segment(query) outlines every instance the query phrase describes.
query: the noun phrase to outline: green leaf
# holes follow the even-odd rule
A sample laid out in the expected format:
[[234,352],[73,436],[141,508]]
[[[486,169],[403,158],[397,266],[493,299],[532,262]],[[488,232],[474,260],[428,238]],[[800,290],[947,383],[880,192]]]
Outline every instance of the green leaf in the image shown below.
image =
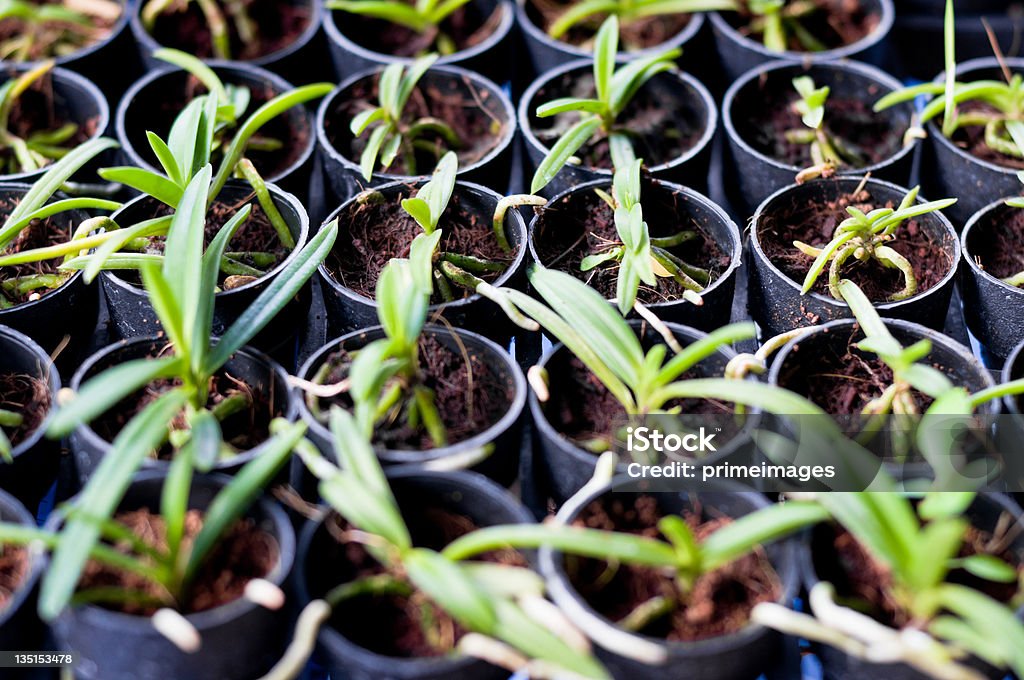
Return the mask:
[[[203,127],[207,122],[204,118],[207,112],[207,104],[214,96],[201,96],[190,101],[175,119],[168,134],[167,147],[174,162],[176,173],[167,173],[171,180],[183,189],[198,170],[206,164],[196,165],[203,139]],[[156,135],[150,132],[146,132],[152,142]],[[161,162],[167,172],[169,163]]]
[[407,541],[408,532],[403,521],[396,508],[372,493],[355,477],[343,474],[338,474],[322,480],[318,488],[321,495],[328,504],[351,524],[358,529],[380,537],[398,547],[404,547],[396,541]]
[[577,151],[588,141],[601,126],[601,119],[597,117],[588,117],[581,120],[571,128],[558,140],[538,167],[533,177],[531,185],[531,193],[537,193],[551,182],[562,168]]
[[594,78],[597,94],[597,99],[604,103],[609,102],[611,81],[615,68],[615,64],[618,47],[619,24],[617,17],[613,14],[606,19],[602,24],[596,35],[594,43]]
[[376,127],[371,134],[366,146],[363,151],[360,158],[360,164],[361,174],[364,179],[369,182],[372,178],[373,172],[377,164],[377,158],[384,143],[388,135],[392,133],[393,129],[392,124],[388,123],[387,124]]
[[938,585],[944,581],[952,559],[957,555],[969,524],[966,520],[957,518],[948,518],[942,520],[930,522],[923,527],[918,535],[911,535],[906,537],[913,546],[906,569],[900,569],[893,574],[896,581],[909,586],[916,592],[924,592]]
[[193,463],[198,442],[194,434],[189,442],[176,452],[168,468],[167,476],[162,484],[160,514],[164,521],[169,564],[176,565],[184,534],[190,489],[193,476]]
[[415,237],[410,245],[409,259],[411,272],[415,280],[416,288],[423,292],[429,297],[433,288],[433,258],[443,233],[439,230],[429,234],[420,234]]
[[[172,344],[178,349],[178,356],[182,357],[183,364],[189,360],[185,356],[188,346],[182,325],[183,317],[181,306],[161,268],[162,259],[156,261],[148,260],[139,263],[138,269],[148,298],[164,330]],[[187,369],[187,364],[181,367]]]
[[756,326],[751,322],[736,322],[715,330],[688,345],[661,368],[655,381],[655,386],[662,386],[667,385],[708,357],[712,356],[722,348],[741,341],[752,339],[756,337]]
[[672,49],[650,57],[633,60],[622,67],[614,74],[611,85],[611,94],[609,103],[612,114],[617,116],[627,107],[641,87],[658,74],[676,69],[673,61],[681,54],[680,49]]
[[154,51],[152,55],[153,57],[179,67],[197,78],[209,91],[215,95],[220,102],[227,103],[229,99],[224,85],[215,72],[200,59],[188,53],[173,48],[162,48]]
[[966,512],[973,502],[976,496],[974,492],[935,492],[926,494],[917,507],[917,513],[922,519],[933,520],[959,516]]
[[428,26],[424,17],[411,6],[400,2],[394,2],[390,0],[328,0],[326,5],[328,9],[347,12],[364,16],[368,16],[380,19],[407,27],[418,33],[422,33]]
[[350,124],[350,130],[354,136],[358,137],[362,135],[369,126],[375,122],[385,119],[387,114],[381,106],[376,108],[370,109],[362,111],[354,116]]
[[736,519],[720,528],[705,539],[701,547],[704,570],[713,570],[749,553],[758,546],[772,542],[789,535],[800,529],[829,519],[829,512],[819,504],[794,501],[772,505]]
[[399,117],[419,81],[423,76],[434,64],[438,58],[438,54],[428,54],[419,58],[411,64],[402,77],[393,101],[394,111]]
[[956,115],[954,93],[956,87],[955,24],[953,0],[947,0],[945,9],[943,34],[944,40],[945,84],[944,92],[945,96],[943,128],[943,134],[947,137],[951,137],[956,125]]
[[152,149],[165,173],[170,180],[179,186],[184,186],[186,183],[183,178],[177,161],[168,145],[157,135],[151,131],[147,131],[146,135]]
[[999,643],[1003,649],[1010,668],[1018,677],[1024,675],[1024,628],[1011,609],[981,593],[964,586],[949,584],[940,587],[939,596],[940,604],[964,620],[970,626],[985,638]]
[[404,347],[409,347],[415,344],[425,323],[427,314],[429,290],[420,288],[417,284],[422,278],[414,273],[408,260],[393,259],[384,268],[378,278],[375,295],[378,306],[378,318],[388,338],[397,341]]
[[607,108],[603,101],[592,99],[570,98],[560,98],[545,103],[537,107],[535,114],[538,118],[545,118],[568,112],[576,112],[602,114]]
[[98,173],[102,178],[110,182],[123,184],[144,193],[169,206],[176,207],[182,196],[182,188],[169,179],[151,171],[139,168],[129,167],[101,168]]
[[599,14],[615,12],[619,10],[619,3],[615,0],[584,0],[568,6],[548,28],[548,35],[556,40],[562,38],[573,26],[590,17]]
[[124,245],[136,238],[143,238],[158,235],[165,234],[172,221],[171,215],[143,221],[130,227],[116,230],[109,232],[109,236],[94,252],[90,257],[89,264],[84,270],[84,277],[87,283],[92,283],[109,258],[120,252]]
[[419,222],[426,232],[431,232],[437,227],[454,191],[458,169],[458,159],[455,152],[449,151],[441,158],[432,174],[431,180],[417,191],[417,198],[426,202],[429,207],[430,215],[429,226]]
[[978,578],[999,583],[1015,583],[1019,577],[1016,569],[994,555],[984,554],[975,554],[967,557],[959,561],[959,566]]
[[580,270],[586,272],[598,266],[603,263],[616,260],[622,257],[623,249],[619,247],[600,253],[588,255],[582,259],[580,266]]
[[491,601],[473,580],[465,577],[458,565],[432,550],[421,548],[413,548],[404,554],[402,562],[408,576],[417,588],[438,604],[463,625],[474,631],[485,634],[491,634],[497,622],[497,616]]
[[433,224],[430,206],[422,197],[416,197],[408,198],[401,200],[401,206],[421,227],[425,233],[429,234],[434,231],[435,225]]
[[190,420],[191,434],[189,443],[194,449],[194,467],[201,472],[206,473],[213,469],[221,454],[222,433],[218,419],[209,410],[203,409],[196,412]]

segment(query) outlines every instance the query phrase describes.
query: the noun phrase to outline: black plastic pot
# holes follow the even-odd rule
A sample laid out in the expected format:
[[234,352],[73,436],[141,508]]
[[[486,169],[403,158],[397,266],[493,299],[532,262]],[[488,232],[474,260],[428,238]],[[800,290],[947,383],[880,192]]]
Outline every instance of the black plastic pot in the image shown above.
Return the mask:
[[[972,215],[997,199],[1019,194],[1021,186],[1016,174],[1020,169],[1001,165],[979,159],[959,147],[943,135],[939,125],[933,120],[927,124],[928,143],[922,158],[922,187],[932,196],[957,196],[959,201],[944,212],[959,232]],[[972,60],[959,64],[956,69],[957,81],[965,83],[990,79],[1003,81],[1002,71],[994,58]],[[1024,74],[1024,58],[1004,60],[1011,72]],[[944,73],[935,78],[939,82],[944,81]]]
[[[284,4],[299,8],[308,15],[308,24],[293,42],[277,50],[258,58],[243,60],[232,58],[232,63],[244,63],[264,68],[288,78],[293,78],[300,82],[311,82],[316,78],[327,77],[327,69],[318,68],[326,56],[323,51],[322,39],[319,35],[324,11],[321,3],[317,0],[286,0]],[[192,53],[193,47],[159,43],[144,27],[140,13],[145,4],[145,0],[137,1],[131,15],[131,32],[138,46],[148,71],[167,65],[152,56],[153,52],[164,47],[177,48]]]
[[[58,357],[58,363],[64,368],[70,369],[77,364],[79,350],[89,343],[96,327],[98,311],[98,297],[96,288],[85,285],[81,272],[75,272],[62,286],[41,296],[38,300],[30,301],[0,311],[0,323],[26,335],[39,344],[47,354],[53,353],[70,336],[69,345]],[[80,211],[70,211],[50,217],[53,223],[67,229],[69,234],[89,216]],[[0,201],[19,200],[32,188],[27,184],[4,182],[0,184]],[[64,198],[63,194],[57,194],[50,202]]]
[[[496,84],[477,74],[456,66],[435,66],[426,72],[420,81],[418,89],[423,92],[435,91],[442,95],[470,95],[491,121],[497,121],[502,129],[492,136],[495,142],[494,147],[478,160],[467,162],[460,156],[459,178],[503,190],[509,183],[516,126],[515,110],[507,95]],[[352,138],[348,120],[339,110],[359,92],[364,91],[376,98],[376,81],[381,68],[354,74],[320,102],[316,118],[317,141],[329,189],[335,199],[341,201],[347,200],[363,189],[397,181],[411,183],[419,177],[386,172],[375,172],[369,182],[365,180],[360,169],[358,157],[349,158],[345,155]],[[421,175],[431,175],[432,168],[425,168]]]
[[[150,618],[122,613],[91,605],[68,608],[54,621],[53,630],[60,648],[73,651],[76,656],[75,676],[83,680],[164,680],[168,678],[187,678],[191,680],[242,680],[261,676],[279,659],[289,637],[281,633],[291,628],[287,608],[271,611],[243,598],[211,609],[185,616],[201,635],[201,649],[193,654],[185,653],[155,629]],[[277,563],[264,579],[281,587],[289,577],[295,558],[295,533],[284,510],[267,498],[259,498],[244,515],[275,539],[279,552]],[[119,512],[146,509],[159,514],[161,491],[167,472],[148,471],[138,474],[118,507]],[[191,484],[189,507],[205,511],[228,480],[218,475],[196,476]]]
[[[552,424],[535,392],[530,389],[529,404],[533,427],[534,465],[542,486],[555,501],[560,503],[571,497],[591,479],[595,471],[598,455],[584,449],[562,433]],[[555,397],[559,388],[567,383],[571,353],[559,342],[551,347],[541,358],[537,365],[547,371],[551,398]],[[753,416],[744,430],[725,443],[720,444],[716,453],[709,454],[699,459],[700,464],[713,464],[717,461],[737,462],[750,456],[751,440],[747,431],[754,423]],[[715,354],[699,363],[689,373],[701,377],[721,377],[728,362],[736,354],[732,349],[722,348]],[[704,338],[708,335],[701,331],[670,322],[668,326],[678,341],[685,346]],[[664,342],[660,334],[647,324],[639,321],[631,321],[630,325],[638,332],[645,347]],[[627,472],[625,462],[616,466],[619,473]]]
[[[776,631],[751,623],[736,633],[690,642],[674,642],[627,632],[593,609],[575,589],[565,572],[561,553],[545,548],[540,551],[541,570],[546,579],[549,595],[571,621],[594,642],[597,655],[616,678],[643,678],[653,680],[665,680],[685,677],[689,680],[752,680],[780,663],[783,656],[783,636]],[[662,512],[679,514],[691,510],[706,519],[723,516],[738,518],[766,507],[770,504],[761,494],[725,486],[721,491],[652,494]],[[787,604],[797,595],[800,583],[799,554],[803,548],[797,537],[764,546],[769,560],[778,575],[782,591],[779,602]],[[635,480],[619,477],[610,484],[574,498],[559,512],[559,523],[571,524],[590,503],[604,496],[615,495],[619,488],[632,488]],[[647,650],[656,650],[666,657],[661,665],[652,665],[630,658]]]
[[[343,285],[336,280],[325,262],[318,269],[329,326],[337,335],[377,325],[377,303]],[[506,342],[516,329],[496,304],[474,293],[468,297],[430,306],[429,319],[439,314],[456,327],[480,333],[490,338]],[[515,252],[514,258],[503,273],[491,283],[495,286],[523,288],[526,254],[526,226],[519,211],[510,209],[506,214],[505,229],[509,242]],[[458,200],[461,206],[472,213],[478,213],[483,224],[490,224],[496,206],[501,196],[488,188],[467,182],[457,182],[452,200]],[[388,197],[407,197],[415,184],[423,185],[427,179],[420,179],[414,183],[394,182],[375,189]],[[333,249],[337,251],[350,247],[350,238],[343,220],[339,220],[339,237]],[[325,225],[355,207],[359,195],[346,201],[327,218]],[[445,225],[442,217],[441,228]]]
[[[46,562],[44,557],[29,548],[30,566],[23,580],[10,596],[6,604],[0,611],[0,645],[7,650],[18,650],[33,651],[42,649],[45,630],[36,613],[36,600],[38,583]],[[14,497],[0,490],[0,522],[20,525],[36,528],[36,518]]]
[[[427,507],[438,508],[467,517],[479,527],[498,525],[534,523],[532,517],[509,492],[479,475],[467,472],[441,473],[405,469],[389,471],[388,478],[403,515],[411,518]],[[356,680],[377,680],[384,678],[407,680],[453,680],[465,678],[499,680],[508,677],[508,673],[479,659],[463,656],[443,656],[428,658],[401,658],[378,654],[349,640],[331,625],[326,625],[319,631],[317,649],[321,663],[328,668],[332,676]],[[323,519],[309,521],[301,531],[295,577],[297,596],[303,604],[326,593],[332,587],[352,576],[351,569],[344,559],[343,549],[323,526]],[[343,606],[335,615],[346,616]],[[413,535],[413,543],[419,545],[420,537]]]
[[[510,0],[469,0],[467,7],[485,20],[500,7],[500,15],[492,32],[473,46],[441,57],[437,63],[441,65],[455,65],[483,75],[495,82],[502,83],[508,80],[512,70],[511,47],[511,36],[514,20],[514,10]],[[365,36],[377,34],[388,24],[381,21],[373,21],[372,26],[354,20],[354,15],[336,11],[325,13],[323,23],[336,73],[339,79],[343,80],[361,71],[397,62],[411,64],[413,57],[400,57],[375,51],[364,46]],[[352,34],[362,30],[361,36]]]
[[[417,470],[424,470],[480,447],[489,446],[493,448],[489,456],[470,468],[508,487],[517,479],[527,386],[522,371],[509,354],[487,338],[458,328],[452,329],[429,325],[424,328],[423,336],[431,338],[454,353],[460,354],[464,351],[479,360],[510,393],[506,412],[496,423],[468,439],[444,447],[422,450],[377,449],[378,456],[384,465]],[[384,337],[382,327],[376,327],[351,333],[329,343],[309,358],[297,373],[302,380],[311,380],[331,354],[343,349],[349,351],[357,350],[370,342]],[[297,388],[294,399],[301,417],[309,426],[308,436],[327,457],[335,459],[332,436],[327,426],[313,414],[302,390]]]
[[[705,196],[686,187],[654,179],[645,183],[642,192],[646,220],[654,231],[653,236],[666,236],[679,230],[682,225],[687,228],[700,227],[730,259],[729,265],[699,294],[705,304],[697,306],[683,299],[647,304],[648,308],[662,320],[688,325],[701,330],[710,331],[725,325],[730,319],[737,274],[741,263],[742,243],[739,229],[724,210]],[[599,188],[610,192],[610,180],[602,179],[579,185],[556,196],[531,221],[529,233],[529,247],[532,260],[546,266],[552,266],[540,257],[537,250],[537,240],[544,238],[548,230],[548,220],[558,220],[561,208],[586,192]],[[550,233],[557,234],[559,239],[571,244],[582,231],[581,225],[553,222],[550,226]],[[656,197],[664,197],[664,205],[673,204],[674,215],[660,215],[652,209]],[[569,272],[575,275],[586,277],[584,272]],[[636,318],[635,312],[631,311],[630,318]]]
[[[722,118],[727,137],[729,154],[736,183],[728,185],[734,202],[745,207],[744,214],[751,214],[764,199],[779,189],[793,183],[801,168],[782,161],[771,155],[772,150],[756,138],[757,131],[752,127],[751,113],[765,111],[766,99],[777,105],[783,105],[786,95],[795,93],[791,82],[794,78],[806,75],[812,77],[816,86],[830,88],[830,101],[841,99],[863,101],[869,109],[878,98],[901,87],[900,83],[887,74],[871,66],[852,61],[804,64],[778,61],[753,69],[733,83],[725,95]],[[903,133],[912,126],[915,110],[910,102],[876,114],[898,142],[891,154],[880,162],[861,168],[840,168],[837,174],[860,177],[865,175],[907,186],[910,181],[915,149],[920,145],[916,139],[909,145],[902,145]],[[826,106],[826,122],[830,115]]]
[[[853,316],[846,303],[815,292],[801,295],[802,282],[791,279],[765,256],[760,233],[766,216],[787,207],[812,200],[821,203],[832,201],[853,191],[863,180],[856,178],[836,178],[789,186],[780,190],[762,202],[752,220],[748,249],[750,266],[749,309],[752,317],[761,327],[763,337],[770,337],[793,329]],[[883,317],[909,320],[936,329],[943,329],[961,255],[960,242],[951,224],[941,213],[933,212],[915,219],[924,231],[943,246],[949,257],[948,272],[931,288],[900,301],[874,303],[875,307]],[[908,191],[891,183],[870,179],[864,185],[874,203],[880,206],[890,202],[896,207]]]
[[963,311],[969,328],[987,350],[1000,359],[1008,356],[1024,335],[1024,290],[1007,284],[986,271],[977,252],[987,243],[992,243],[992,233],[1001,223],[1019,209],[1006,206],[1003,200],[999,200],[983,209],[970,218],[961,236],[962,248],[964,254],[960,278],[960,290],[963,302]]
[[[110,113],[107,100],[101,91],[89,80],[75,72],[62,68],[54,68],[47,77],[51,77],[53,98],[53,113],[56,120],[73,123],[91,130],[89,137],[90,141],[102,137],[110,122]],[[45,167],[34,171],[0,175],[0,181],[33,183],[47,171]],[[15,78],[32,68],[32,65],[3,63],[3,67],[0,71],[0,81]],[[94,161],[75,173],[72,179],[76,181],[96,181],[96,176],[90,171],[99,165]]]
[[[118,105],[115,117],[115,128],[123,163],[156,171],[158,164],[147,139],[147,131],[153,131],[165,139],[175,118],[190,100],[188,85],[192,77],[185,71],[165,66],[156,68],[131,85]],[[251,159],[265,180],[302,197],[308,194],[315,144],[312,112],[299,105],[288,110],[262,128],[264,134],[284,141],[291,149],[291,155],[276,168],[268,169],[262,153],[250,154]],[[208,61],[209,65],[224,83],[247,87],[255,94],[264,94],[266,100],[294,89],[292,84],[267,70],[241,62]],[[258,107],[264,99],[255,99],[240,119],[240,123]]]
[[742,35],[720,12],[711,14],[710,19],[721,64],[729,80],[736,80],[742,74],[766,62],[780,59],[792,62],[809,63],[834,62],[844,59],[855,59],[883,67],[886,57],[886,38],[893,25],[895,13],[892,0],[859,0],[860,5],[878,14],[880,21],[872,32],[860,40],[848,45],[818,52],[774,52],[766,48],[761,41]]
[[[677,117],[677,126],[700,131],[692,145],[682,156],[669,159],[644,158],[648,171],[656,178],[684,185],[699,191],[707,191],[712,142],[718,123],[718,114],[714,100],[703,84],[687,73],[677,71],[662,73],[649,80],[640,91],[650,93],[663,104],[664,109]],[[518,113],[519,126],[525,143],[528,160],[526,182],[527,188],[534,171],[548,153],[549,147],[539,140],[534,130],[535,112],[538,106],[559,97],[570,96],[570,88],[577,83],[592,83],[592,61],[575,61],[543,74],[528,87],[519,102]],[[556,195],[576,185],[599,179],[611,180],[613,170],[567,164],[539,194],[549,197]],[[577,92],[571,96],[582,96]],[[638,157],[644,157],[639,150]]]
[[[291,397],[287,373],[276,363],[264,354],[247,347],[234,354],[219,373],[227,374],[244,383],[254,395],[262,397],[276,416],[294,420],[297,414],[296,406]],[[87,359],[72,377],[70,388],[77,393],[85,382],[106,370],[131,360],[159,356],[168,346],[164,337],[144,337],[117,342],[99,351]],[[70,435],[70,443],[80,481],[84,484],[111,448],[111,444],[92,429],[89,424],[82,424]],[[218,461],[212,469],[216,472],[232,475],[266,448],[266,442],[228,459]],[[167,467],[166,461],[146,459],[142,467],[162,470]]]
[[[931,677],[905,664],[882,664],[872,663],[849,655],[828,645],[814,644],[815,650],[821,662],[825,680],[875,680],[882,677],[888,680],[927,680]],[[1008,512],[1020,526],[1021,508],[1012,500],[1003,494],[983,493],[978,495],[965,514],[973,526],[989,531],[995,528],[1000,516]],[[801,556],[801,570],[805,587],[808,591],[823,579],[818,574],[827,567],[838,571],[839,565],[832,563],[835,552],[827,542],[828,530],[824,525],[815,529],[812,535],[811,550],[804,551]],[[997,670],[975,658],[971,657],[962,662],[994,680],[1005,677],[1006,673]],[[1024,542],[1019,531],[1014,533],[1011,527],[1009,535],[1015,536],[1011,549],[1024,560]],[[1024,615],[1024,609],[1017,609],[1018,618]]]
[[[211,332],[215,336],[222,335],[289,264],[305,244],[309,235],[309,220],[304,208],[296,197],[268,184],[268,189],[297,244],[292,252],[265,275],[247,284],[216,294]],[[139,285],[119,276],[117,271],[103,271],[100,276],[101,286],[106,299],[110,318],[119,337],[128,338],[153,335],[162,332],[162,327],[144,289]],[[310,301],[308,284],[256,337],[251,345],[274,354],[293,340],[296,332],[304,326]],[[129,202],[111,217],[122,226],[129,226],[152,217],[152,209],[158,204],[151,197],[141,196]],[[229,180],[220,196],[228,204],[241,203],[248,196],[252,196],[251,188],[242,180]],[[256,204],[255,196],[249,202]]]
[[46,411],[45,419],[25,439],[15,446],[11,453],[13,459],[11,463],[0,461],[0,488],[10,493],[28,507],[35,509],[53,484],[57,476],[60,444],[44,437],[51,409],[56,403],[57,393],[61,386],[60,375],[45,351],[28,337],[6,326],[0,326],[0,374],[28,375],[44,383],[49,402],[41,405]]

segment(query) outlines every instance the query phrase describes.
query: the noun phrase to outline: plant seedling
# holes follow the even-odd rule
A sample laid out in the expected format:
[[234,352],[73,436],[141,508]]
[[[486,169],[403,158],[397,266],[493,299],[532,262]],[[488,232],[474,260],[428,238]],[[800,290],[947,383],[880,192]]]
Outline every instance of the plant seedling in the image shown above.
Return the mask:
[[[458,133],[444,121],[433,117],[423,117],[408,123],[403,122],[404,110],[419,81],[437,59],[437,55],[432,54],[418,59],[406,69],[401,62],[390,64],[382,71],[378,83],[378,106],[361,112],[352,119],[350,126],[352,134],[359,137],[374,125],[360,159],[361,172],[365,180],[370,181],[376,166],[388,170],[400,154],[403,158],[408,174],[417,174],[417,151],[433,154],[438,159],[445,150],[458,150],[463,143]],[[355,0],[361,5],[368,0]]]
[[109,31],[107,27],[113,25],[121,15],[120,3],[110,0],[77,0],[73,2],[31,2],[23,0],[3,0],[0,4],[0,21],[10,21],[19,28],[0,44],[0,60],[17,62],[36,61],[69,55],[104,38]]
[[442,29],[442,24],[453,14],[467,4],[470,0],[416,0],[413,4],[397,0],[327,0],[325,6],[328,10],[340,11],[365,17],[378,19],[408,28],[424,38],[423,50],[433,50],[445,56],[455,53],[458,47],[452,37]]
[[830,134],[824,126],[827,100],[830,92],[828,85],[817,89],[811,76],[802,76],[793,79],[792,83],[800,98],[792,106],[801,116],[806,129],[788,130],[785,135],[788,142],[809,146],[812,162],[812,166],[800,171],[796,178],[797,183],[802,183],[815,178],[832,176],[838,168],[847,165],[858,167],[864,164],[863,157],[837,136]]
[[210,33],[213,57],[222,60],[238,59],[238,55],[233,55],[231,47],[232,35],[236,36],[242,45],[242,52],[255,52],[260,40],[258,24],[250,14],[249,3],[238,0],[164,0],[146,0],[142,6],[141,17],[144,28],[148,33],[153,34],[158,19],[162,16],[177,12],[185,13],[194,1],[202,13]]
[[790,48],[790,44],[795,41],[800,48],[809,52],[825,51],[826,46],[802,23],[819,11],[818,4],[812,0],[747,0],[746,5],[749,12],[755,16],[748,26],[753,34],[761,34],[764,47],[773,52],[787,52]]
[[612,197],[598,191],[613,209],[616,228],[621,242],[608,244],[607,249],[584,258],[580,265],[581,271],[588,271],[606,262],[617,262],[619,266],[616,290],[616,300],[619,311],[624,315],[633,309],[641,282],[656,288],[658,277],[671,278],[684,288],[683,298],[696,305],[702,305],[703,301],[699,294],[710,281],[710,272],[685,262],[666,249],[697,237],[696,231],[684,230],[666,237],[650,238],[648,224],[644,221],[640,199],[641,191],[640,177],[642,160],[638,159],[614,172]]
[[[167,426],[158,416],[174,417],[166,402],[155,404],[161,408],[129,422],[115,443],[115,452],[105,458],[89,485],[67,509],[65,526],[57,532],[14,524],[0,523],[0,543],[7,545],[41,543],[53,552],[53,559],[43,578],[39,602],[39,613],[46,622],[52,620],[68,606],[102,603],[179,610],[185,606],[200,570],[227,531],[234,526],[288,460],[305,431],[305,424],[279,423],[264,452],[248,463],[219,491],[203,515],[202,527],[194,537],[186,536],[186,520],[189,513],[189,497],[193,475],[208,451],[221,448],[219,427],[197,429],[195,435],[172,462],[162,486],[159,514],[166,528],[166,546],[154,545],[150,538],[137,535],[114,516],[125,490],[131,483],[132,473],[115,469],[129,455],[145,455],[146,449],[159,439],[158,430]],[[88,560],[141,578],[156,588],[140,588],[96,586],[75,591]]]
[[562,133],[538,167],[531,182],[531,193],[536,193],[548,185],[565,165],[572,162],[577,151],[594,138],[607,138],[614,167],[618,168],[628,166],[635,157],[631,139],[632,132],[617,125],[616,121],[644,85],[655,76],[675,68],[673,61],[681,54],[680,50],[672,49],[653,56],[634,60],[616,69],[615,63],[618,47],[618,19],[613,15],[603,23],[595,38],[593,73],[596,90],[596,99],[560,98],[537,107],[536,115],[541,118],[570,113],[578,114],[579,120]]
[[851,257],[861,262],[876,261],[885,267],[898,269],[903,275],[905,288],[891,296],[890,300],[902,300],[915,295],[918,287],[912,264],[903,255],[887,244],[897,238],[897,232],[901,225],[909,219],[944,209],[956,202],[955,198],[916,204],[919,187],[914,187],[904,197],[897,209],[887,208],[875,209],[866,214],[854,206],[847,206],[848,217],[835,228],[831,240],[821,248],[798,241],[793,246],[805,255],[815,258],[804,279],[802,294],[809,293],[828,264],[829,270],[828,286],[830,294],[837,300],[843,300],[839,286],[843,267]]
[[718,11],[735,11],[740,8],[736,0],[583,0],[572,5],[561,14],[547,29],[548,35],[555,39],[561,39],[573,28],[598,16],[615,15],[623,26],[647,17],[675,14],[688,14]]
[[893,583],[886,594],[900,610],[902,629],[893,629],[854,609],[836,604],[834,586],[821,582],[811,591],[810,604],[815,616],[793,612],[778,604],[759,604],[754,611],[754,620],[782,631],[838,647],[849,654],[880,663],[906,663],[934,678],[960,678],[976,680],[985,676],[962,663],[967,654],[1018,674],[1024,671],[1024,627],[1009,607],[974,588],[949,581],[950,571],[961,568],[980,580],[996,583],[1014,583],[1019,577],[1016,569],[990,553],[959,557],[970,524],[963,514],[975,498],[973,493],[933,492],[925,495],[916,509],[908,498],[893,492],[819,493],[814,498],[884,569]]

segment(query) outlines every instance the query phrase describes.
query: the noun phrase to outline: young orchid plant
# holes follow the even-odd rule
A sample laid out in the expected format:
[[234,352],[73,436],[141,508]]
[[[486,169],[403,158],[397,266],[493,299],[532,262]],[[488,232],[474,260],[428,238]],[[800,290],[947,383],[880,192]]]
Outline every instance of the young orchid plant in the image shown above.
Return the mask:
[[551,23],[547,30],[547,34],[554,39],[562,39],[572,29],[582,24],[591,22],[595,17],[616,16],[621,25],[627,25],[632,22],[649,17],[676,14],[688,14],[719,11],[735,11],[740,8],[735,0],[582,0],[571,5]]
[[541,118],[574,113],[579,119],[560,135],[536,170],[531,183],[531,193],[536,193],[549,184],[566,164],[574,162],[575,154],[586,144],[595,138],[607,138],[614,168],[628,166],[635,158],[630,131],[617,125],[616,121],[644,85],[655,76],[675,68],[674,61],[680,54],[679,49],[671,49],[650,57],[639,58],[616,69],[619,27],[617,18],[613,15],[603,23],[595,38],[593,70],[596,98],[561,98],[543,104],[537,108],[536,115]]
[[844,220],[835,228],[831,240],[820,248],[795,240],[794,245],[801,253],[815,259],[805,277],[802,288],[802,295],[810,292],[827,265],[829,293],[837,300],[843,299],[839,287],[844,265],[852,258],[861,262],[876,261],[885,267],[898,269],[902,273],[904,281],[903,289],[891,296],[891,300],[903,300],[916,294],[918,287],[916,276],[909,260],[888,244],[898,237],[898,230],[907,220],[944,209],[956,202],[955,198],[916,204],[919,187],[915,187],[906,194],[897,208],[877,208],[866,214],[855,206],[847,207],[848,218]]
[[32,2],[24,0],[4,0],[0,5],[0,21],[17,20],[20,30],[0,43],[0,60],[19,62],[36,61],[69,55],[89,45],[103,37],[104,31],[100,26],[104,24],[111,25],[121,16],[122,5],[114,0],[89,0],[85,2]]
[[37,171],[67,154],[72,147],[71,143],[79,129],[77,124],[68,122],[55,129],[33,131],[23,138],[11,130],[11,118],[20,97],[51,73],[55,62],[45,61],[0,85],[0,153],[3,157],[2,174],[17,174]]
[[210,34],[213,59],[230,60],[239,57],[232,52],[232,34],[237,37],[244,51],[253,51],[259,42],[259,26],[250,13],[249,3],[238,0],[183,0],[144,0],[140,14],[143,26],[148,33],[152,34],[160,17],[175,12],[184,12],[188,10],[192,2],[196,3],[202,14]]
[[761,35],[764,46],[770,51],[779,53],[789,51],[791,44],[795,43],[800,49],[810,52],[824,51],[827,47],[802,23],[820,10],[820,5],[812,0],[747,0],[746,8],[754,17],[749,25],[751,33]]
[[458,48],[455,42],[442,28],[442,24],[453,14],[469,2],[469,0],[417,0],[411,4],[400,0],[326,0],[325,9],[343,12],[386,21],[409,29],[429,40],[424,49],[430,48],[442,55],[452,55]]
[[800,171],[795,178],[798,184],[820,177],[831,177],[839,167],[848,166],[858,167],[864,164],[864,158],[842,139],[828,132],[825,126],[826,103],[831,89],[827,86],[817,88],[811,76],[802,76],[793,79],[792,83],[799,96],[793,105],[795,111],[800,114],[805,128],[789,130],[784,134],[789,142],[808,146],[812,162],[811,166]]

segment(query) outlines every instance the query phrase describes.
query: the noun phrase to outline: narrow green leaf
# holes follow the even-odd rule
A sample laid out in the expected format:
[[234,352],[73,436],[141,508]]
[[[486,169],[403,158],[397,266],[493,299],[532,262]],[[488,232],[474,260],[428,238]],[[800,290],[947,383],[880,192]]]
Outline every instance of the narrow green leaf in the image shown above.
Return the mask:
[[537,193],[551,182],[562,168],[577,151],[588,141],[601,126],[601,119],[597,117],[588,117],[581,120],[572,127],[558,140],[538,167],[531,182],[531,193]]

